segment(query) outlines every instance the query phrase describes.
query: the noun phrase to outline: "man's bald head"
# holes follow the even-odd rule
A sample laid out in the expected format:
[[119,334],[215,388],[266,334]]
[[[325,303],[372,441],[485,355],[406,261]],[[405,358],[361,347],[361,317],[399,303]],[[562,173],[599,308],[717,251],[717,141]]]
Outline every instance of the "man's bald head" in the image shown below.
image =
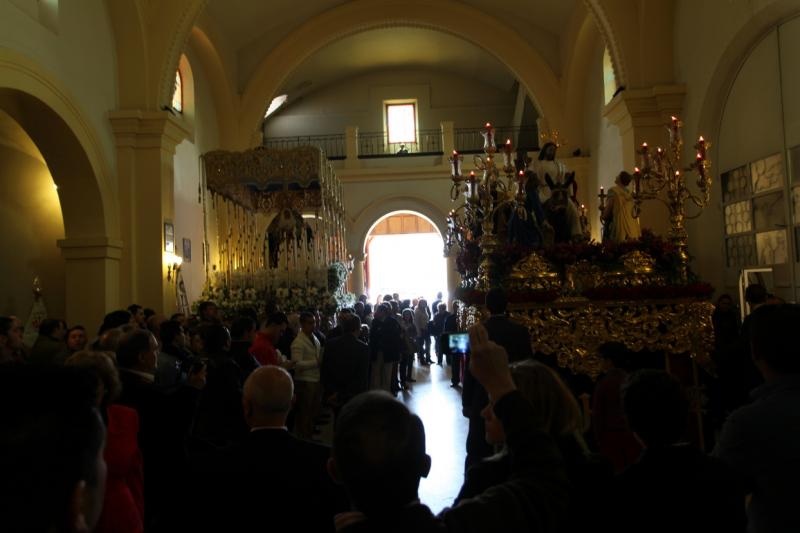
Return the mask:
[[243,394],[243,401],[245,416],[250,427],[277,425],[285,425],[285,419],[292,406],[294,392],[292,379],[288,372],[281,367],[273,366],[264,366],[254,370],[245,382]]

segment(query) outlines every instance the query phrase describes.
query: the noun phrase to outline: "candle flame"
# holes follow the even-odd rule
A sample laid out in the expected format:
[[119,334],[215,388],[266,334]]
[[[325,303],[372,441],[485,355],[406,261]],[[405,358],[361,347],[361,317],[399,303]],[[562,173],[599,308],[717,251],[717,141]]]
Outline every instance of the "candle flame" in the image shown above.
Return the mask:
[[648,146],[647,142],[643,142],[642,144],[642,148],[646,149]]
[[506,144],[509,145],[511,144],[511,139],[507,139]]
[[453,156],[457,156],[458,154],[457,150],[453,150]]
[[634,167],[634,173],[639,173],[640,171],[641,170],[637,167]]
[[486,124],[486,128],[490,128],[491,126],[491,125],[488,121]]
[[675,116],[671,116],[671,120],[674,122],[677,122],[677,117]]
[[699,142],[702,143],[704,142],[704,139],[702,135],[699,138]]

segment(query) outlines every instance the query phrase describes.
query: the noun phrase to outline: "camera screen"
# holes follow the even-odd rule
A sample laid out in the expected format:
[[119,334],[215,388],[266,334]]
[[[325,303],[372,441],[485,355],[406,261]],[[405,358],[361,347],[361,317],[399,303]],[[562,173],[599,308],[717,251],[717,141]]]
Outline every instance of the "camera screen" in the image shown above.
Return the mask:
[[448,345],[450,353],[457,354],[465,354],[469,352],[469,338],[468,333],[450,333],[448,340]]

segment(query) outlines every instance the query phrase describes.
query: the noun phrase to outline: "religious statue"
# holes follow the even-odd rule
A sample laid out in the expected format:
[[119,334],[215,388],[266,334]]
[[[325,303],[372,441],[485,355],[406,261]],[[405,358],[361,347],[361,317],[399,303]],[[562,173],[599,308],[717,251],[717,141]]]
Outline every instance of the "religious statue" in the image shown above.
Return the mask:
[[605,207],[601,214],[601,221],[604,226],[603,241],[611,241],[618,242],[637,239],[641,236],[641,232],[638,219],[634,218],[633,213],[634,199],[627,187],[632,182],[632,175],[622,170],[615,180],[615,184],[609,191],[606,198]]
[[[539,183],[545,183],[549,186],[539,188],[539,198],[541,203],[545,208],[545,213],[556,234],[555,242],[572,241],[582,240],[583,234],[577,207],[570,197],[568,190],[574,182],[574,172],[568,172],[566,165],[562,162],[556,159],[557,144],[548,141],[540,150],[538,160],[534,162],[534,171]],[[554,194],[558,196],[553,202],[548,202]],[[555,221],[563,227],[556,228],[554,224]]]
[[525,191],[526,192],[524,207],[527,216],[524,218],[519,217],[516,212],[512,213],[509,225],[508,240],[512,243],[538,248],[543,245],[542,225],[546,223],[539,196],[539,184],[535,175],[531,170],[523,170],[526,176]]

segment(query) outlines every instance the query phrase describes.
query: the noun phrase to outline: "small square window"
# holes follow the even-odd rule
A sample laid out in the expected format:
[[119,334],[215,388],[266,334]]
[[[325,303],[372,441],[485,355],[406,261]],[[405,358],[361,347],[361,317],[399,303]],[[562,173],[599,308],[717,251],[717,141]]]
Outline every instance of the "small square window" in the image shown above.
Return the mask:
[[401,103],[399,104],[386,104],[386,123],[389,143],[416,143],[416,107],[415,103]]

